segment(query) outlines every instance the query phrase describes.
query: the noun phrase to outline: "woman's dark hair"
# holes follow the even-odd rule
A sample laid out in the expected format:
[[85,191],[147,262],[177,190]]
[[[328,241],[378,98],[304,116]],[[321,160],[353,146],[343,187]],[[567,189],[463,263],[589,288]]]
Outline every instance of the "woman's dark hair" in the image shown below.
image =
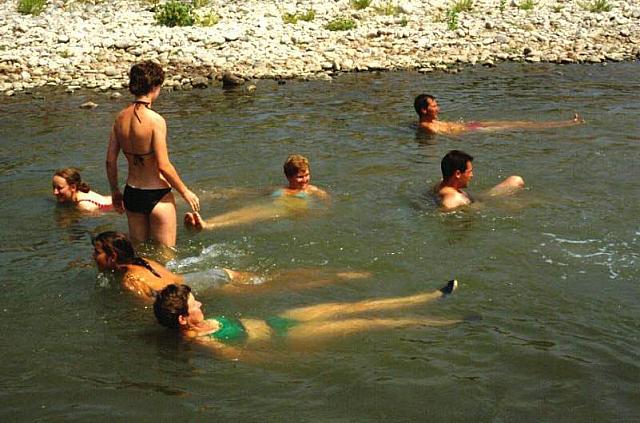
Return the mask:
[[158,277],[162,277],[155,271],[148,261],[138,256],[132,244],[126,235],[122,233],[113,231],[108,231],[100,233],[100,234],[91,240],[94,247],[98,241],[101,245],[102,249],[110,256],[114,253],[116,254],[116,264],[133,264],[142,266]]
[[169,284],[157,294],[154,304],[154,313],[158,322],[162,325],[169,328],[176,329],[180,328],[179,321],[179,317],[188,315],[188,301],[191,288],[186,285]]
[[82,181],[81,176],[78,170],[74,168],[64,168],[55,172],[54,176],[62,177],[66,181],[68,185],[72,185],[76,187],[76,189],[87,194],[90,190],[90,185]]
[[164,71],[160,65],[151,61],[145,61],[132,66],[129,73],[129,89],[132,94],[136,96],[142,96],[147,94],[153,90],[156,86],[161,86],[164,81]]

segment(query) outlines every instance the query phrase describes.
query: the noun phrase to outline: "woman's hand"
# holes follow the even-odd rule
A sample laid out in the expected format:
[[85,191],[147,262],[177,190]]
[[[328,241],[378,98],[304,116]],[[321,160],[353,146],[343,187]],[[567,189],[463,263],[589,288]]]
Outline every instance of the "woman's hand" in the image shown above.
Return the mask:
[[184,195],[182,195],[185,201],[191,208],[194,212],[199,212],[200,209],[199,200],[198,196],[188,189],[182,194]]
[[112,203],[116,212],[120,213],[120,214],[124,213],[123,196],[123,195],[119,190],[117,191],[112,193]]
[[205,229],[206,224],[201,217],[197,211],[193,213],[189,212],[184,215],[184,223],[187,229],[193,230],[199,232]]

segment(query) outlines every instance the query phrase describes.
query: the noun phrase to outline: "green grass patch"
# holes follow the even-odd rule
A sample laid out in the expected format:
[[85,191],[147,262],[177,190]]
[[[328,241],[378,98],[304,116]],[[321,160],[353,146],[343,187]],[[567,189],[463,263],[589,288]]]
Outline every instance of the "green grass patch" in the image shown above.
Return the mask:
[[455,13],[466,12],[471,12],[473,9],[473,0],[459,0],[453,4],[451,8],[451,10],[455,12]]
[[362,10],[366,8],[371,4],[371,0],[350,0],[350,3],[353,8],[357,10]]
[[82,5],[85,6],[90,4],[92,5],[96,5],[104,2],[104,0],[63,0],[63,8],[65,9],[68,7],[74,7],[78,5]]
[[453,31],[457,29],[458,27],[458,12],[457,12],[452,9],[451,9],[447,11],[446,16],[446,21],[448,29]]
[[536,5],[537,4],[533,1],[535,0],[524,0],[518,4],[518,8],[522,10],[528,11],[533,10]]
[[214,12],[210,12],[203,15],[197,15],[195,19],[195,21],[198,26],[205,27],[210,27],[216,25],[220,20],[221,19],[219,15],[218,15]]
[[392,1],[388,1],[381,6],[376,7],[375,9],[378,14],[388,16],[398,16],[401,12],[402,14],[402,10],[396,3],[395,5]]
[[610,12],[614,7],[606,0],[593,0],[590,2],[580,2],[579,4],[581,8],[590,12],[595,13]]
[[191,26],[196,22],[193,14],[191,5],[174,0],[172,0],[156,7],[156,11],[154,17],[155,21],[160,25],[171,27],[180,26]]
[[200,8],[209,5],[210,0],[192,0],[192,4],[193,8]]
[[454,2],[451,6],[447,11],[445,17],[445,21],[449,30],[456,30],[458,27],[458,17],[459,13],[464,12],[471,12],[473,9],[473,0],[459,0]]
[[338,18],[331,21],[325,25],[325,29],[332,31],[343,31],[350,30],[356,28],[356,23],[352,19],[346,18]]
[[285,13],[282,18],[284,23],[291,24],[295,24],[299,21],[307,21],[305,22],[313,21],[315,17],[315,12],[312,8],[303,13]]
[[299,15],[299,20],[306,21],[306,22],[313,21],[315,18],[315,11],[312,9],[310,9],[306,11],[306,12]]
[[46,0],[18,0],[17,11],[22,14],[29,14],[35,16],[39,15],[44,9],[46,4]]
[[402,17],[399,23],[400,26],[405,27],[408,25],[408,19],[406,17]]
[[284,13],[282,17],[284,23],[287,24],[296,24],[298,21],[298,17],[296,13]]

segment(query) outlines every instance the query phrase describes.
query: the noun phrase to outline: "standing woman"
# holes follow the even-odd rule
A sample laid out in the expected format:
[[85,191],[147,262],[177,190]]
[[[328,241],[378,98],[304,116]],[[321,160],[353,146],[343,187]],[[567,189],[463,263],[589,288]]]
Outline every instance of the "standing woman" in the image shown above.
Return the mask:
[[[135,101],[120,112],[115,121],[110,135],[106,166],[114,206],[121,212],[126,209],[130,238],[136,244],[150,239],[171,248],[176,244],[176,207],[171,188],[175,188],[195,213],[199,210],[199,198],[185,186],[169,159],[166,140],[167,132],[165,119],[151,109],[152,103],[158,98],[164,78],[164,72],[158,64],[148,61],[133,65],[130,71],[129,91],[135,96]],[[120,149],[128,160],[128,175],[123,195],[118,186],[117,162]]]

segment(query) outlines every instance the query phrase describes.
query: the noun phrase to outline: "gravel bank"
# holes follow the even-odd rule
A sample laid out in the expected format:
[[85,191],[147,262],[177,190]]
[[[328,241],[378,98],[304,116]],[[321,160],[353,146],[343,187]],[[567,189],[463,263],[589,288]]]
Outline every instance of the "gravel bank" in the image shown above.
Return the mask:
[[[375,0],[365,9],[357,10],[346,0],[223,1],[211,0],[208,5],[195,11],[203,16],[213,12],[221,18],[214,26],[170,27],[157,26],[150,2],[131,0],[50,0],[39,17],[17,13],[16,1],[6,1],[0,4],[0,92],[9,95],[44,85],[65,86],[70,92],[81,87],[105,90],[120,89],[126,86],[128,70],[132,63],[145,59],[157,60],[167,69],[166,86],[178,89],[207,86],[223,72],[229,71],[246,78],[312,78],[329,79],[338,72],[413,69],[424,72],[452,69],[464,64],[493,65],[500,61],[556,62],[563,63],[633,60],[640,56],[640,3],[636,0],[611,0],[612,11],[598,13],[586,11],[581,5],[593,0],[538,0],[532,10],[521,10],[516,0],[486,0],[474,0],[472,11],[458,13],[456,27],[452,28],[446,14],[454,1],[430,0],[402,0],[393,3],[395,15],[385,15],[380,9],[389,2]],[[335,18],[351,18],[358,27],[347,31],[329,31],[324,26]],[[288,24],[283,21],[284,13],[303,13],[311,9],[316,13],[313,20]]]

